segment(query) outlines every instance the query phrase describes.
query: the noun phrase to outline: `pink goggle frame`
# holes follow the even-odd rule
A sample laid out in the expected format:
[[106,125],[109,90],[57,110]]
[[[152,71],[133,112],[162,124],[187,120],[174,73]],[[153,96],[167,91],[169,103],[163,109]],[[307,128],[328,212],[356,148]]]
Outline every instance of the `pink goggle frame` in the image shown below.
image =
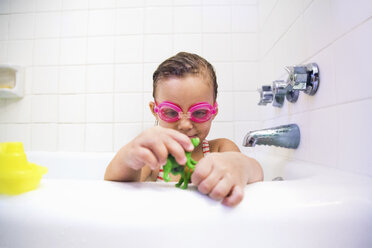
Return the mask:
[[186,114],[185,114],[179,106],[171,102],[165,101],[159,104],[155,102],[155,106],[154,110],[158,115],[161,120],[168,122],[175,122],[181,119],[182,117],[187,118],[194,122],[200,123],[204,122],[209,121],[214,114],[216,114],[217,102],[215,102],[214,107],[207,102],[200,102],[195,104],[191,106]]

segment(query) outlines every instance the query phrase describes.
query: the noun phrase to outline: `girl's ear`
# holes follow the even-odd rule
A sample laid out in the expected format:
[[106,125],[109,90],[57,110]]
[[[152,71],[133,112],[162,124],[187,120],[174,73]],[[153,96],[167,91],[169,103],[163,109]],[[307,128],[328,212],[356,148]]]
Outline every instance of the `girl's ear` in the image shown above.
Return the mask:
[[157,114],[156,114],[154,109],[155,107],[155,103],[151,101],[150,103],[149,101],[149,106],[152,113],[156,119],[158,118]]

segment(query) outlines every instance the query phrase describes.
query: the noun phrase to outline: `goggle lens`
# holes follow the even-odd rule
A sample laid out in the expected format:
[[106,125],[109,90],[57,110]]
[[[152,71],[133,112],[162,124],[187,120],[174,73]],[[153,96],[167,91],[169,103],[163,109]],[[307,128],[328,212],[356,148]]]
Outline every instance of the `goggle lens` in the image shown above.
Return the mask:
[[174,109],[169,107],[162,107],[161,109],[160,107],[159,115],[161,119],[165,121],[172,122],[177,121],[179,118],[179,112],[176,112],[178,111]]

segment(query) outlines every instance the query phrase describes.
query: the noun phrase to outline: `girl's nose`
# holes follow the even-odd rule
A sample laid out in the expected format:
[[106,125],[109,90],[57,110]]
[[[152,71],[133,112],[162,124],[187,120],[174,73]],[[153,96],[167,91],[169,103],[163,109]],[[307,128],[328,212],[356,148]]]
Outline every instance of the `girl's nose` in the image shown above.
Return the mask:
[[181,130],[189,130],[193,128],[193,124],[191,120],[188,118],[181,118],[179,121],[178,125],[178,129]]

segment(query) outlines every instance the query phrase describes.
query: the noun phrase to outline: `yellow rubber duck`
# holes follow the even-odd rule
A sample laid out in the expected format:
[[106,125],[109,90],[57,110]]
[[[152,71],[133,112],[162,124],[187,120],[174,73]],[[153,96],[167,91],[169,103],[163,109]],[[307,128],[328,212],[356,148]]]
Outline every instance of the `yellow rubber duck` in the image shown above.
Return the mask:
[[41,178],[43,174],[47,173],[47,168],[28,162],[24,150],[22,142],[8,142],[4,143],[0,143],[0,194],[14,195],[23,193],[37,188],[40,182]]

